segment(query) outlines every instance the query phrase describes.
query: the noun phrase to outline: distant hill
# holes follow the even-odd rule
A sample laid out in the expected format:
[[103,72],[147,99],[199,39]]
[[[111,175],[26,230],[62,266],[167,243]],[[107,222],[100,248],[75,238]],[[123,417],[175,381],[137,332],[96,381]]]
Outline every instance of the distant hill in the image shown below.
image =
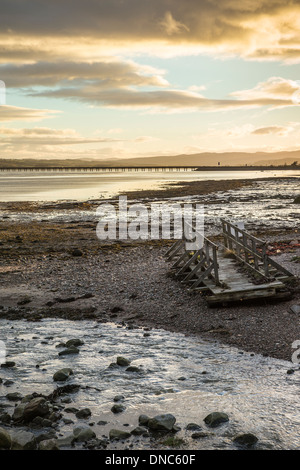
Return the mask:
[[171,156],[162,156],[120,159],[103,160],[99,159],[67,159],[63,160],[55,159],[0,159],[0,168],[4,168],[41,167],[45,168],[58,167],[76,167],[80,166],[84,167],[99,166],[109,166],[113,167],[124,166],[137,166],[141,167],[152,166],[230,166],[248,166],[253,165],[257,166],[278,165],[290,165],[294,162],[300,162],[300,150],[295,151],[271,153],[263,152],[250,153],[244,152],[231,152],[217,153],[209,152],[194,154],[186,154]]

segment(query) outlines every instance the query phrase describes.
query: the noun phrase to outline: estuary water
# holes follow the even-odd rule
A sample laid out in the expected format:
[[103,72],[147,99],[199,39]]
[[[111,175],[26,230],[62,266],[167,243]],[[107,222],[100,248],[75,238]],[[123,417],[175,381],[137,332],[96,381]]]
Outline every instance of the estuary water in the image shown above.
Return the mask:
[[[63,415],[72,420],[73,424],[60,423],[59,432],[61,436],[68,434],[79,423],[94,423],[92,427],[97,436],[107,435],[111,427],[130,431],[138,425],[139,414],[153,416],[163,413],[172,413],[176,418],[176,423],[181,429],[177,435],[185,441],[185,445],[191,449],[234,449],[233,439],[237,434],[251,432],[258,437],[257,449],[300,449],[300,411],[299,396],[300,374],[299,366],[288,361],[282,361],[245,352],[217,343],[160,330],[153,329],[145,335],[144,329],[129,329],[121,325],[91,321],[74,322],[60,319],[44,319],[33,326],[30,322],[22,321],[13,322],[6,320],[1,321],[0,339],[6,344],[8,359],[16,362],[14,369],[1,369],[2,380],[13,380],[13,384],[8,387],[0,383],[0,406],[8,406],[8,412],[15,404],[4,399],[7,392],[18,392],[24,395],[35,392],[50,394],[57,385],[53,381],[53,373],[64,367],[72,368],[74,374],[68,382],[81,385],[79,391],[69,395],[72,402],[64,407],[90,408],[92,415],[88,420],[79,420],[72,414],[62,411]],[[59,344],[73,338],[80,338],[84,343],[80,348],[79,354],[68,356],[59,356]],[[229,422],[213,429],[208,428],[203,421],[208,414],[215,411],[228,413]],[[191,422],[198,424],[208,436],[196,440],[191,438],[192,433],[184,428]],[[119,355],[128,358],[138,371],[126,371],[126,367],[111,366]],[[123,395],[125,410],[117,415],[111,411],[115,395]],[[149,448],[151,442],[146,438],[134,443],[134,448]],[[286,374],[290,368],[295,368],[294,374]]]
[[54,201],[65,200],[82,201],[94,199],[109,198],[122,192],[153,189],[157,189],[171,182],[211,180],[242,179],[253,179],[273,177],[300,177],[300,170],[270,171],[172,171],[112,171],[82,172],[70,171],[14,171],[0,172],[0,202],[17,201]]

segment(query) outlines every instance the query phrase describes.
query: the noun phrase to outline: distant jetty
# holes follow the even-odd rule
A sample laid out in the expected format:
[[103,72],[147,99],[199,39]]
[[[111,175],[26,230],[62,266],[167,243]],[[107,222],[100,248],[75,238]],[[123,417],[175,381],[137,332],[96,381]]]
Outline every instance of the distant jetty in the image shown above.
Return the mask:
[[167,171],[226,171],[271,171],[294,170],[300,170],[300,165],[277,165],[257,166],[247,165],[225,166],[180,166],[176,165],[172,166],[140,166],[142,165],[134,166],[104,166],[99,165],[95,166],[51,166],[20,166],[18,167],[9,165],[0,167],[0,172],[11,171],[26,171],[30,172],[37,171],[66,172],[91,172],[106,171],[110,172],[129,171],[150,171],[154,172]]

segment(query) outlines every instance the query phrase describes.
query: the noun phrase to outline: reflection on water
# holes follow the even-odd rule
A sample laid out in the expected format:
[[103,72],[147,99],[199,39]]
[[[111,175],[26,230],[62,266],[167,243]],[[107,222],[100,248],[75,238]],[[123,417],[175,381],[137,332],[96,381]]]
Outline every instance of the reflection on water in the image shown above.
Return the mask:
[[[101,419],[109,423],[105,426],[93,426],[97,435],[107,434],[109,429],[129,424],[125,429],[130,431],[136,426],[140,414],[152,415],[169,412],[176,416],[178,425],[182,428],[179,435],[189,441],[190,447],[195,449],[232,448],[232,437],[241,432],[253,432],[259,439],[258,447],[264,449],[299,449],[299,426],[300,422],[299,403],[299,370],[290,376],[286,374],[292,363],[241,352],[233,348],[160,330],[151,330],[150,336],[144,336],[144,331],[140,329],[129,330],[124,327],[110,323],[102,324],[90,321],[75,322],[47,319],[35,324],[23,321],[13,322],[2,320],[0,337],[6,344],[9,359],[16,362],[16,368],[1,371],[2,378],[13,380],[14,384],[8,389],[0,384],[1,402],[5,403],[4,394],[17,391],[24,395],[35,391],[45,394],[50,394],[55,387],[52,377],[54,372],[64,367],[70,367],[75,371],[70,383],[81,384],[80,392],[71,395],[73,402],[69,406],[80,408],[89,407],[92,411],[92,421],[96,423]],[[214,434],[195,443],[184,428],[190,422],[198,423],[207,431],[203,418],[212,411],[223,411],[229,415],[229,423],[214,430]],[[84,342],[78,355],[59,357],[57,345],[72,338],[81,338]],[[119,354],[130,359],[132,365],[139,367],[140,372],[127,372],[124,367],[109,368]],[[126,410],[117,416],[110,411],[115,395],[124,395]],[[69,425],[63,425],[60,432],[65,433],[73,429]]]
[[157,189],[169,182],[237,179],[251,179],[286,176],[300,176],[299,171],[274,171],[270,171],[198,171],[173,171],[137,172],[131,171],[86,173],[70,172],[13,172],[0,172],[0,201],[47,201],[70,200],[83,200],[105,198],[111,197],[121,192],[153,189]]
[[[205,225],[208,232],[217,228],[219,231],[220,218],[223,217],[227,219],[242,220],[247,224],[247,230],[258,226],[277,229],[296,228],[299,224],[300,215],[299,206],[292,203],[295,197],[299,192],[299,178],[292,178],[272,179],[265,181],[256,181],[253,185],[243,187],[237,190],[221,191],[213,194],[188,197],[169,198],[169,202],[196,203],[204,205]],[[101,201],[94,201],[95,208],[91,210],[78,210],[62,209],[58,204],[51,210],[26,213],[24,212],[18,213],[2,211],[2,215],[7,215],[10,219],[26,221],[48,219],[53,222],[84,221],[95,222],[99,220],[95,212]],[[151,201],[153,213],[157,213],[161,200]]]

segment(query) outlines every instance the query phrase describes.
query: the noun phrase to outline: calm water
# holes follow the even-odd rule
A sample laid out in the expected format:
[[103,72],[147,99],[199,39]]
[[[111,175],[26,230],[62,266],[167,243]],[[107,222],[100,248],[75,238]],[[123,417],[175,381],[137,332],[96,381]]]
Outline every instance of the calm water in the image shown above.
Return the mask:
[[[160,413],[171,413],[176,416],[178,425],[182,428],[178,435],[186,440],[191,449],[233,449],[232,438],[240,432],[252,432],[259,438],[258,449],[300,449],[300,411],[299,396],[300,370],[289,376],[286,371],[294,366],[291,362],[277,360],[239,351],[227,346],[161,330],[151,330],[149,337],[144,337],[142,329],[129,330],[112,323],[101,324],[91,321],[74,322],[57,319],[46,319],[34,324],[23,321],[14,322],[1,320],[0,340],[5,342],[9,359],[16,361],[16,369],[1,369],[1,377],[16,382],[8,388],[0,384],[0,404],[9,403],[12,411],[14,404],[5,400],[5,393],[17,391],[24,395],[35,391],[45,394],[51,393],[56,386],[52,378],[54,372],[63,367],[71,367],[75,373],[70,382],[82,385],[80,391],[70,395],[73,402],[66,407],[74,406],[78,408],[89,407],[93,413],[90,421],[106,420],[108,425],[92,427],[99,437],[114,427],[131,431],[138,423],[138,416],[143,413],[153,416]],[[190,422],[198,423],[205,431],[210,432],[202,420],[212,411],[225,411],[229,416],[230,422],[213,430],[214,434],[195,442],[184,428]],[[81,338],[84,342],[78,355],[59,357],[56,345],[72,338]],[[109,368],[119,354],[132,360],[131,364],[139,367],[141,372],[126,372],[123,367]],[[113,404],[113,397],[118,394],[124,395],[126,409],[122,414],[115,415],[109,410]],[[61,434],[70,433],[78,418],[65,412],[66,417],[74,421],[74,425],[63,425],[60,429]]]
[[[292,176],[285,176],[281,178],[254,181],[253,185],[244,187],[238,190],[220,191],[214,194],[185,197],[171,198],[168,202],[195,203],[203,205],[204,209],[206,228],[208,232],[220,229],[220,218],[245,221],[247,229],[254,229],[258,226],[275,229],[283,232],[287,228],[299,228],[300,214],[299,205],[292,203],[295,197],[300,191],[300,180],[294,171]],[[217,178],[234,177],[227,172],[219,173],[215,172],[203,175],[198,172],[180,172],[169,175],[164,173],[154,174],[144,174],[130,176],[122,174],[112,175],[93,175],[53,176],[37,175],[37,181],[33,175],[30,181],[35,184],[39,184],[48,178],[54,183],[57,179],[63,186],[66,180],[71,184],[79,182],[73,197],[80,194],[91,195],[93,190],[99,195],[99,188],[90,185],[91,181],[97,180],[99,185],[106,188],[107,193],[102,196],[115,195],[126,187],[138,189],[140,184],[144,187],[155,187],[168,182],[170,177],[179,181],[185,179]],[[17,212],[2,210],[0,216],[22,221],[41,220],[49,219],[55,222],[82,221],[95,222],[100,220],[95,211],[102,201],[98,199],[92,200],[94,207],[90,210],[76,210],[64,207],[58,201],[54,204],[47,201],[43,203],[44,209],[50,206],[47,210],[37,210],[33,212]],[[255,178],[262,175],[266,176],[266,172],[250,172],[246,173],[236,172],[234,178]],[[62,197],[62,191],[71,191],[71,187],[68,189],[45,192],[42,197],[48,197],[52,201],[55,195],[60,194]],[[151,201],[153,213],[158,212],[161,200]],[[25,195],[21,185],[17,188],[24,199],[29,198]],[[23,176],[18,179],[24,182],[25,186],[29,184],[27,177],[23,180]],[[88,185],[80,188],[81,181]],[[0,187],[0,192],[4,193],[4,187]],[[10,196],[17,198],[17,193]],[[6,192],[6,199],[10,193]],[[43,193],[39,193],[41,198]]]
[[238,179],[255,179],[264,177],[293,176],[300,177],[300,171],[236,171],[232,172],[226,171],[207,171],[203,172],[193,171],[161,171],[155,172],[141,171],[82,173],[69,171],[65,172],[49,172],[45,171],[33,172],[0,172],[0,201],[47,201],[70,200],[82,200],[106,198],[116,195],[121,192],[145,189],[156,189],[172,181],[184,181]]

